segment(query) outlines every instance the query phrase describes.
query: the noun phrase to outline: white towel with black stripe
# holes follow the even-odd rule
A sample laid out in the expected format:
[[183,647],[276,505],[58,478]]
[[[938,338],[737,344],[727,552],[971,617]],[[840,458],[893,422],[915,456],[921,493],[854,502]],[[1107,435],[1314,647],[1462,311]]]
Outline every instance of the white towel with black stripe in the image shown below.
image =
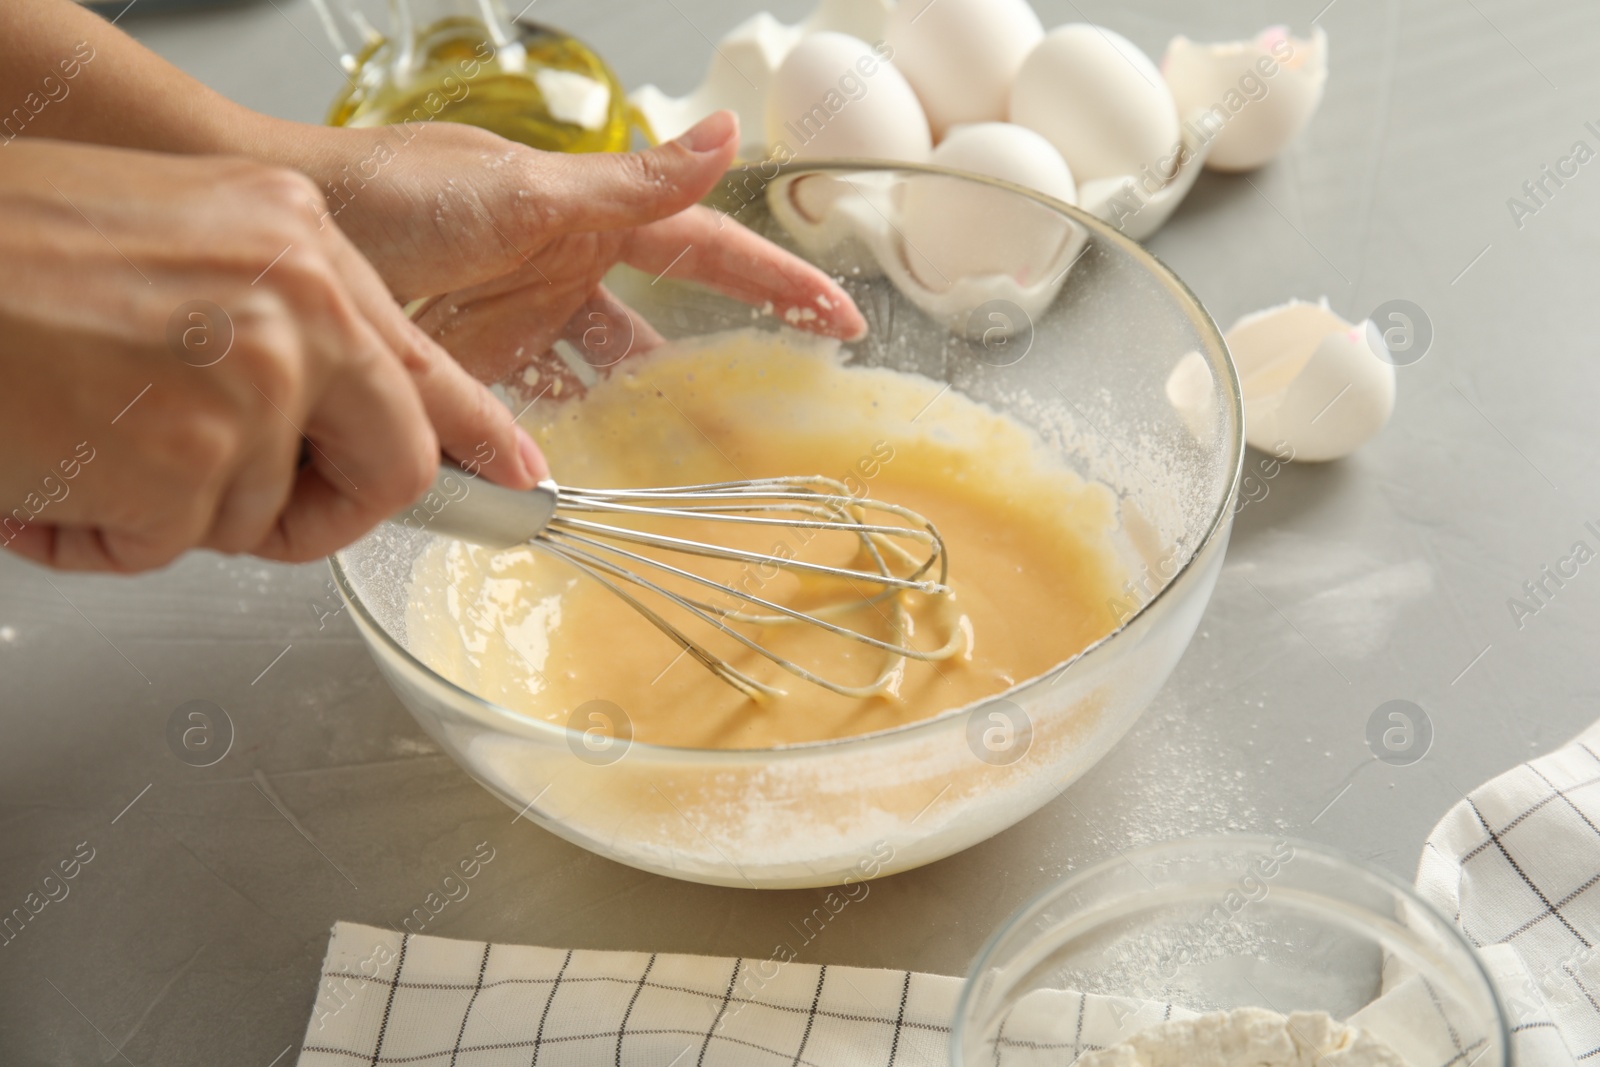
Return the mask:
[[[355,1064],[463,1067],[730,1067],[757,1064],[826,1067],[930,1067],[949,1064],[950,1026],[961,980],[929,974],[747,959],[545,948],[457,941],[340,922],[334,927],[299,1067],[350,1067]],[[1600,757],[1600,723],[1566,748],[1493,779],[1451,810],[1428,839],[1417,878],[1420,892],[1457,922],[1482,954],[1508,1010],[1518,1065],[1561,1067],[1600,1061]],[[1029,997],[1011,1016],[996,1052],[998,1064],[1073,1063],[1080,1055],[1124,1040],[1143,1026],[1193,1014],[1177,1007],[1050,991]],[[1422,983],[1400,979],[1351,1021],[1396,1045],[1416,1067],[1461,1067],[1475,1061]]]
[[[355,1064],[447,1065],[454,1067],[586,1067],[597,1064],[649,1067],[746,1067],[750,1065],[928,1067],[949,1063],[950,1026],[961,980],[921,973],[746,959],[545,948],[458,941],[341,922],[334,928],[317,1001],[298,1062],[301,1067],[350,1067]],[[1051,991],[1029,998],[1009,1019],[1000,1049],[1035,1062],[1068,1063],[1143,1026],[1190,1014],[1161,1005]]]
[[[818,1067],[944,1067],[949,1064],[950,1028],[961,980],[924,973],[681,955],[556,949],[457,941],[340,922],[334,929],[317,1006],[298,1061],[301,1067],[350,1067],[355,1064],[467,1067],[729,1067],[767,1064]],[[1040,989],[1013,1008],[991,1049],[998,1067],[1072,1064],[1083,1054],[1118,1044],[1147,1027],[1196,1014],[1172,1005]],[[1423,982],[1410,977],[1350,1020],[1387,1041],[1398,1041],[1415,1067],[1464,1067],[1474,1056]]]
[[956,979],[904,972],[677,955],[559,949],[463,942],[340,922],[334,929],[317,1006],[299,1060],[300,1067],[349,1067],[353,1064],[447,1064],[456,1067],[568,1067],[598,1064],[722,1067],[755,1064],[935,1064],[947,1062],[949,1021],[960,986]]
[[1600,818],[1600,726],[1598,722],[1562,749],[1516,767],[1475,790],[1448,812],[1429,837],[1418,868],[1418,893],[1456,921],[1469,942],[1478,947],[1497,984],[1512,1033],[1517,1063],[1549,1067],[1600,1062]]

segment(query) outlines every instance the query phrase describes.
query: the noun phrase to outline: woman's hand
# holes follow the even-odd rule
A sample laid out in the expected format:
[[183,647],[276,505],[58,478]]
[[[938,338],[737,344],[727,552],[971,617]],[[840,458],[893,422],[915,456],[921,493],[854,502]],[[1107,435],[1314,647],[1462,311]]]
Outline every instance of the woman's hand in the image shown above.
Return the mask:
[[[580,310],[594,309],[605,319],[627,314],[598,284],[615,262],[695,280],[780,315],[795,309],[804,328],[847,339],[864,333],[865,323],[847,296],[826,275],[711,210],[691,207],[720,181],[737,149],[735,117],[714,115],[677,141],[645,153],[574,156],[539,152],[461,124],[437,121],[364,129],[332,129],[269,118],[223,98],[70,0],[5,0],[0,3],[0,98],[22,99],[50,77],[71,103],[47,107],[25,126],[22,139],[44,137],[175,153],[235,155],[302,171],[315,179],[324,224],[338,224],[400,298],[441,297],[425,314],[424,324],[481,377],[497,381],[516,366],[518,347],[529,357],[543,352]],[[636,337],[651,338],[648,326],[633,320]],[[56,61],[75,56],[68,76]],[[577,326],[580,333],[594,320],[586,313]]]
[[630,336],[653,337],[653,331],[610,297],[599,280],[616,262],[699,282],[758,307],[770,304],[775,315],[806,308],[805,328],[846,339],[861,335],[866,324],[848,296],[826,274],[697,202],[722,179],[738,146],[736,117],[724,111],[709,117],[678,140],[639,154],[566,155],[536,151],[470,127],[440,121],[362,130],[284,131],[271,139],[268,151],[323,182],[330,214],[402,299],[435,297],[417,319],[480,379],[497,382],[548,348],[581,310],[597,311],[620,332],[619,316],[629,316]]
[[546,474],[543,459],[503,406],[404,316],[374,269],[324,216],[321,190],[301,174],[239,159],[174,156],[23,140],[5,146],[0,184],[0,543],[33,559],[63,568],[131,571],[161,566],[192,546],[304,561],[339,548],[422,494],[444,452],[506,485],[525,489]]
[[[437,122],[354,131],[272,120],[222,98],[69,0],[10,0],[0,5],[0,89],[20,100],[48,76],[71,91],[70,106],[52,104],[0,145],[0,546],[61,567],[133,570],[159,566],[193,545],[303,561],[340,547],[416,497],[428,483],[441,450],[507,485],[526,487],[545,474],[544,460],[502,407],[400,311],[393,298],[434,297],[421,321],[485,380],[498,380],[566,332],[594,321],[584,310],[630,316],[598,283],[615,262],[695,280],[780,314],[797,309],[807,328],[844,338],[863,334],[866,324],[845,293],[821,272],[696,203],[724,175],[738,141],[732,115],[713,116],[677,142],[635,155],[567,156],[534,151],[466,126]],[[635,319],[629,326],[646,345],[654,333]]]

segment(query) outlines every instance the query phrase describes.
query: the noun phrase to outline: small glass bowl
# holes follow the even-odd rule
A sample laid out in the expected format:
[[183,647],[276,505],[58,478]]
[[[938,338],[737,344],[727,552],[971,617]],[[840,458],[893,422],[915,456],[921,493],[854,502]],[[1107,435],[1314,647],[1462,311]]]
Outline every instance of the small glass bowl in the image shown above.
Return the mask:
[[[1074,874],[1024,907],[991,938],[967,976],[952,1029],[953,1067],[981,1064],[1068,1063],[1091,1048],[1117,1044],[1164,1017],[1167,1004],[1198,1014],[1256,1006],[1286,1015],[1294,1011],[1322,1012],[1362,1028],[1418,1067],[1449,1061],[1481,1067],[1511,1067],[1513,1060],[1504,1010],[1479,958],[1455,926],[1396,878],[1320,845],[1285,839],[1235,835],[1186,839],[1139,849]],[[1082,1009],[1044,1011],[1062,991],[1087,994]]]

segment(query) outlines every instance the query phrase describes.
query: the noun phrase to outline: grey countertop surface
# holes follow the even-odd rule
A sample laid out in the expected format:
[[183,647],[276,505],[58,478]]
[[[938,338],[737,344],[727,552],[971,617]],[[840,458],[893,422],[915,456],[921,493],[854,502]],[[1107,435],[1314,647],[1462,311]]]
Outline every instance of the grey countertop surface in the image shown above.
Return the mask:
[[[803,950],[803,960],[962,974],[987,936],[1021,902],[1067,872],[1137,844],[1203,831],[1251,830],[1328,842],[1409,879],[1428,829],[1466,789],[1565,740],[1597,717],[1600,568],[1586,566],[1520,626],[1507,602],[1580,539],[1600,548],[1585,522],[1600,518],[1596,401],[1600,394],[1600,163],[1587,164],[1519,227],[1506,201],[1580,140],[1600,148],[1600,8],[1572,0],[1307,0],[1303,2],[1038,0],[1046,24],[1087,19],[1116,28],[1156,55],[1172,34],[1226,40],[1281,21],[1303,32],[1316,16],[1333,41],[1328,97],[1310,129],[1281,160],[1248,178],[1206,175],[1151,247],[1193,286],[1220,324],[1290,297],[1323,297],[1351,320],[1396,297],[1420,304],[1437,333],[1427,357],[1400,370],[1396,417],[1372,445],[1339,464],[1286,467],[1239,516],[1226,565],[1200,631],[1166,687],[1128,737],[1067,794],[1008,832],[953,858],[882,881]],[[70,888],[0,950],[0,1060],[7,1064],[292,1064],[310,1013],[329,926],[336,918],[397,924],[482,840],[498,857],[429,933],[560,946],[764,956],[817,891],[750,892],[676,882],[608,862],[520,821],[429,743],[378,675],[319,566],[288,567],[197,554],[160,573],[129,579],[65,576],[0,558],[0,912],[19,906],[47,869],[87,841],[95,855]],[[130,10],[120,25],[224,94],[273,114],[317,122],[341,80],[309,0],[253,0],[183,16]],[[608,57],[628,82],[684,91],[698,80],[712,40],[750,12],[731,0],[541,0],[529,15],[580,34]],[[164,738],[172,710],[195,698],[226,707],[237,734],[229,756],[208,769],[180,763]],[[1414,700],[1432,720],[1435,743],[1421,762],[1400,768],[1372,760],[1365,737],[1369,716],[1388,699]]]

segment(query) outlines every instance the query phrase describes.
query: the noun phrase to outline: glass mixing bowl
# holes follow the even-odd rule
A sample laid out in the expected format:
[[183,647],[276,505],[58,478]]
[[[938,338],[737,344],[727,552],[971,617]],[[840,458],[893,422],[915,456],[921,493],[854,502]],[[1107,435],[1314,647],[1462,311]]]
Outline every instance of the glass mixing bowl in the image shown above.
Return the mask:
[[[727,886],[796,887],[844,884],[926,864],[990,837],[1035,811],[1107,753],[1160,688],[1189,641],[1216,582],[1229,534],[1243,450],[1240,390],[1221,336],[1188,288],[1143,248],[1073,207],[1004,183],[936,168],[842,162],[786,166],[766,163],[733,170],[706,203],[832,273],[853,297],[870,326],[865,339],[844,346],[853,362],[922,375],[1015,418],[1080,475],[1107,485],[1119,499],[1120,545],[1129,574],[1125,595],[1107,604],[1109,635],[1040,675],[969,707],[931,708],[923,721],[868,735],[764,749],[700,750],[637,743],[602,723],[582,733],[494,705],[442,677],[408,650],[406,608],[413,563],[434,535],[389,523],[332,559],[333,576],[384,676],[428,733],[482,784],[538,825],[594,852],[662,875]],[[788,330],[786,322],[692,283],[618,267],[606,285],[667,339],[693,338],[736,328]],[[617,370],[596,358],[577,371],[600,376]]]
[[1198,1014],[1253,1006],[1279,1013],[1322,1012],[1365,1030],[1416,1067],[1449,1063],[1482,1067],[1511,1067],[1513,1060],[1505,1014],[1483,965],[1455,926],[1399,881],[1350,857],[1305,842],[1242,835],[1183,840],[1143,848],[1075,874],[1027,905],[995,934],[972,967],[957,1006],[951,1041],[953,1067],[1070,1063],[1087,1048],[1119,1044],[1167,1015],[1166,1005]]

